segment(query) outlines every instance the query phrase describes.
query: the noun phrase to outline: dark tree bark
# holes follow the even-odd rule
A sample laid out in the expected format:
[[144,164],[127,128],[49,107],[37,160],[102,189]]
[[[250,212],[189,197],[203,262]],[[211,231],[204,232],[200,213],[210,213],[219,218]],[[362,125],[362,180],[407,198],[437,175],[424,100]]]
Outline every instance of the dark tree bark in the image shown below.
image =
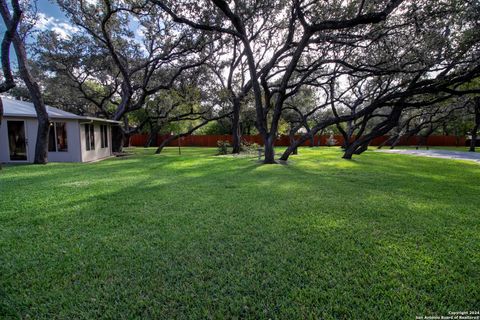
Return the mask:
[[322,144],[321,142],[323,134],[324,134],[324,129],[323,129],[319,131],[317,145],[319,148]]
[[[305,17],[300,2],[295,1],[288,19],[288,27],[285,40],[282,45],[273,52],[272,57],[261,66],[255,54],[255,49],[252,42],[252,37],[247,30],[250,30],[246,19],[235,9],[230,8],[230,3],[224,0],[212,0],[213,3],[231,24],[232,28],[209,24],[200,23],[178,15],[169,8],[162,0],[149,0],[161,7],[164,11],[171,15],[174,21],[186,24],[193,28],[208,31],[212,31],[235,36],[242,43],[250,76],[250,80],[253,91],[253,98],[255,102],[256,120],[255,125],[264,142],[264,164],[275,164],[274,145],[285,100],[295,91],[290,89],[290,81],[295,73],[305,49],[309,44],[314,35],[327,31],[347,29],[362,25],[379,23],[387,19],[391,12],[401,4],[404,0],[392,0],[387,3],[383,10],[366,14],[360,13],[355,18],[340,20],[326,20],[310,24]],[[268,76],[270,72],[284,56],[287,52],[290,57],[282,75],[274,85],[268,83]],[[304,32],[296,37],[296,27],[301,26]]]
[[112,152],[122,152],[123,147],[124,143],[125,137],[123,130],[120,126],[113,126],[112,129]]
[[474,110],[475,116],[475,124],[473,128],[472,127],[470,146],[469,151],[471,152],[475,152],[477,137],[478,130],[480,126],[480,97],[476,97],[475,100],[475,107],[474,105],[475,111]]
[[400,135],[393,135],[381,143],[377,146],[377,149],[381,150],[384,146],[389,145],[391,146],[393,143]]
[[360,145],[354,152],[355,155],[359,155],[368,150],[369,143],[372,141],[370,140]]
[[233,105],[233,109],[232,130],[232,154],[236,154],[240,153],[241,149],[241,135],[240,116],[241,104],[239,99],[235,98],[233,100],[232,98]]
[[[4,80],[0,85],[0,93],[6,92],[15,87],[15,83],[11,69],[10,60],[10,48],[14,35],[16,31],[21,18],[22,11],[21,10],[17,0],[14,0],[12,4],[14,11],[13,15],[10,21],[4,20],[6,27],[1,45],[1,61]],[[3,118],[4,111],[3,107],[3,103],[0,97],[0,126],[1,126]],[[8,10],[5,0],[0,0],[0,6],[2,6],[2,10]]]
[[336,127],[337,129],[343,137],[343,142],[341,148],[345,150],[346,149],[349,147],[350,143],[350,137],[347,133],[342,127],[341,124],[336,124]]
[[131,132],[124,132],[123,144],[123,148],[128,147],[130,147],[130,137],[131,137],[133,133]]
[[428,142],[428,137],[434,132],[437,127],[432,123],[426,133],[420,136],[419,141],[419,142],[416,148],[417,150],[423,145],[425,146],[427,150],[429,149]]
[[[363,134],[367,127],[368,122],[372,117],[372,115],[366,115],[359,124],[356,124],[352,121],[348,121],[348,130],[344,136],[346,140],[344,143],[344,147],[342,147],[345,151],[349,148],[352,143],[352,140],[355,141],[359,139]],[[371,141],[371,139],[366,142],[359,145],[353,153],[354,154],[358,155],[362,153],[368,149],[368,146]],[[353,138],[353,133],[358,130],[355,135],[355,138]]]
[[315,134],[310,131],[309,128],[306,130],[309,130],[310,140],[309,147],[314,147],[315,145]]
[[164,147],[168,145],[171,142],[181,137],[179,136],[181,135],[172,135],[162,141],[159,145],[155,153],[155,154],[159,154],[163,151]]
[[390,149],[394,149],[398,144],[401,141],[402,135],[398,135],[392,143],[391,142]]
[[[292,129],[289,133],[290,146],[291,145],[295,143],[295,133]],[[293,155],[297,155],[298,153],[298,148],[295,148],[292,153]]]
[[146,142],[145,147],[153,147],[157,145],[157,140],[158,134],[160,130],[160,127],[156,125],[152,125],[150,130],[148,138]]
[[[7,92],[15,86],[13,75],[11,70],[10,59],[10,48],[13,38],[13,36],[16,31],[20,21],[22,13],[21,9],[17,0],[12,1],[13,13],[12,17],[10,22],[4,20],[6,28],[1,45],[1,52],[0,50],[2,68],[4,80],[0,85],[0,93]],[[4,111],[2,99],[0,97],[0,128],[3,120]],[[5,0],[0,0],[0,5],[5,10],[6,5]],[[1,163],[0,165],[0,169],[2,169]]]
[[263,163],[266,164],[274,164],[277,162],[275,161],[274,144],[276,139],[269,134],[268,135],[264,137],[264,155],[265,157]]
[[[0,93],[6,92],[16,86],[11,69],[10,60],[10,48],[13,38],[21,19],[22,12],[18,2],[18,0],[12,0],[12,6],[14,11],[10,21],[3,19],[6,27],[1,45],[1,61],[4,80],[0,85]],[[2,12],[8,9],[5,0],[0,0],[0,5],[2,8]],[[0,126],[2,121],[3,113],[3,105],[0,101]]]
[[4,110],[3,106],[3,102],[1,98],[0,99],[0,126],[1,126],[3,119]]
[[374,138],[382,135],[387,133],[393,128],[398,125],[398,121],[401,115],[403,108],[400,106],[396,106],[392,111],[386,120],[382,122],[376,126],[367,134],[358,138],[346,149],[342,158],[349,160],[352,158],[353,154],[360,154],[366,150],[367,150],[369,144]]
[[[49,121],[48,115],[41,93],[39,86],[31,74],[29,68],[27,61],[27,56],[24,44],[17,31],[16,30],[11,34],[14,49],[17,57],[19,73],[22,79],[25,83],[28,89],[36,111],[38,124],[37,137],[35,149],[34,163],[39,164],[46,164],[48,161],[48,143]],[[5,23],[8,26],[14,23],[15,17],[12,16],[4,0],[0,1],[0,12]],[[14,10],[18,4],[18,0],[13,0],[12,2]]]

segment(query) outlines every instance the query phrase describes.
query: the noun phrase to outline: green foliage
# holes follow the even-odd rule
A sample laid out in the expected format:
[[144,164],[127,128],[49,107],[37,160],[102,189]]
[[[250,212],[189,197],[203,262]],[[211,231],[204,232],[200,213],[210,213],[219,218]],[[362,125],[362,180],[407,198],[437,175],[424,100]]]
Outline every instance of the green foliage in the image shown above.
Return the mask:
[[0,175],[0,317],[4,319],[149,319],[203,319],[208,318],[283,319],[413,319],[419,315],[446,315],[450,310],[475,310],[479,300],[480,223],[478,209],[480,170],[476,163],[367,152],[353,161],[342,161],[340,148],[303,148],[290,165],[259,165],[253,158],[215,157],[216,148],[183,148],[181,157],[176,148],[168,148],[159,156],[152,155],[154,149],[137,148],[133,157],[88,164],[63,164],[6,166]]
[[[198,88],[189,86],[161,91],[156,94],[151,96],[142,109],[132,112],[129,117],[131,125],[138,125],[148,120],[153,126],[160,128],[159,132],[162,134],[185,132],[202,121],[197,115],[203,111],[200,101],[201,100]],[[142,130],[148,133],[149,127],[145,126]]]
[[240,148],[241,152],[251,153],[255,153],[260,146],[259,144],[255,143],[256,142],[251,143],[245,140],[243,140],[242,139]]
[[197,134],[206,135],[218,135],[231,134],[231,124],[228,119],[226,121],[224,118],[224,121],[220,121],[216,120],[209,123],[202,128],[200,129],[196,132]]
[[220,140],[218,141],[217,142],[217,150],[219,155],[224,155],[228,154],[228,149],[230,146],[230,145],[229,141],[224,141]]

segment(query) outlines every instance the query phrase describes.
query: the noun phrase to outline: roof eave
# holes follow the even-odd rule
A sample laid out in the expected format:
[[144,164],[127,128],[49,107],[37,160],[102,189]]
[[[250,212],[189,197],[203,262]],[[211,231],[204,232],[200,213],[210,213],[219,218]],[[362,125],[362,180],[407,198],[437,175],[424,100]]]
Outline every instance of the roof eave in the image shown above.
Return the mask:
[[[123,122],[119,121],[111,120],[99,118],[91,117],[85,117],[79,116],[75,117],[59,116],[53,116],[49,115],[50,120],[51,119],[66,120],[73,120],[94,122],[103,122],[119,125]],[[20,118],[37,118],[37,116],[35,115],[23,114],[15,114],[7,113],[3,115],[3,117]]]

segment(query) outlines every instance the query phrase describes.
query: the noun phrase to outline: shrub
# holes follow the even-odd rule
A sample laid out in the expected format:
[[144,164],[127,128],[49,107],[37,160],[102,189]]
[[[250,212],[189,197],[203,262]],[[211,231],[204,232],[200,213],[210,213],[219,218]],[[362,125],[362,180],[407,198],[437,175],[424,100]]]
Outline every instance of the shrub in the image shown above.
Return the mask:
[[260,146],[256,143],[255,142],[251,143],[247,141],[243,140],[242,139],[240,150],[242,151],[240,152],[251,153],[255,153]]
[[229,141],[218,140],[217,143],[217,150],[219,155],[224,155],[228,154],[228,147],[230,147],[230,145]]
[[327,140],[326,143],[326,145],[330,147],[331,146],[335,146],[337,143],[337,141],[334,137],[332,133]]

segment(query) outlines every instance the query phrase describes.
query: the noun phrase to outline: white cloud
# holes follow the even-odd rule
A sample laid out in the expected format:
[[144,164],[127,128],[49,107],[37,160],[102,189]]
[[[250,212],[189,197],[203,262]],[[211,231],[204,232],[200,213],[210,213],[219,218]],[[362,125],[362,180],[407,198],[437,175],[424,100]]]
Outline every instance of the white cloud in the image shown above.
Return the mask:
[[147,29],[144,27],[140,25],[135,29],[135,35],[137,38],[142,39],[145,37],[145,33],[147,32]]
[[85,2],[89,5],[97,6],[96,5],[98,4],[98,0],[86,0]]
[[55,19],[52,17],[47,16],[43,13],[38,13],[37,20],[35,24],[36,29],[43,31],[48,30],[48,26],[53,23]]
[[59,19],[49,16],[48,16],[43,13],[39,13],[37,20],[35,24],[35,28],[40,31],[45,31],[49,30],[55,32],[60,38],[65,39],[69,39],[73,33],[80,31],[81,30],[77,27]]

